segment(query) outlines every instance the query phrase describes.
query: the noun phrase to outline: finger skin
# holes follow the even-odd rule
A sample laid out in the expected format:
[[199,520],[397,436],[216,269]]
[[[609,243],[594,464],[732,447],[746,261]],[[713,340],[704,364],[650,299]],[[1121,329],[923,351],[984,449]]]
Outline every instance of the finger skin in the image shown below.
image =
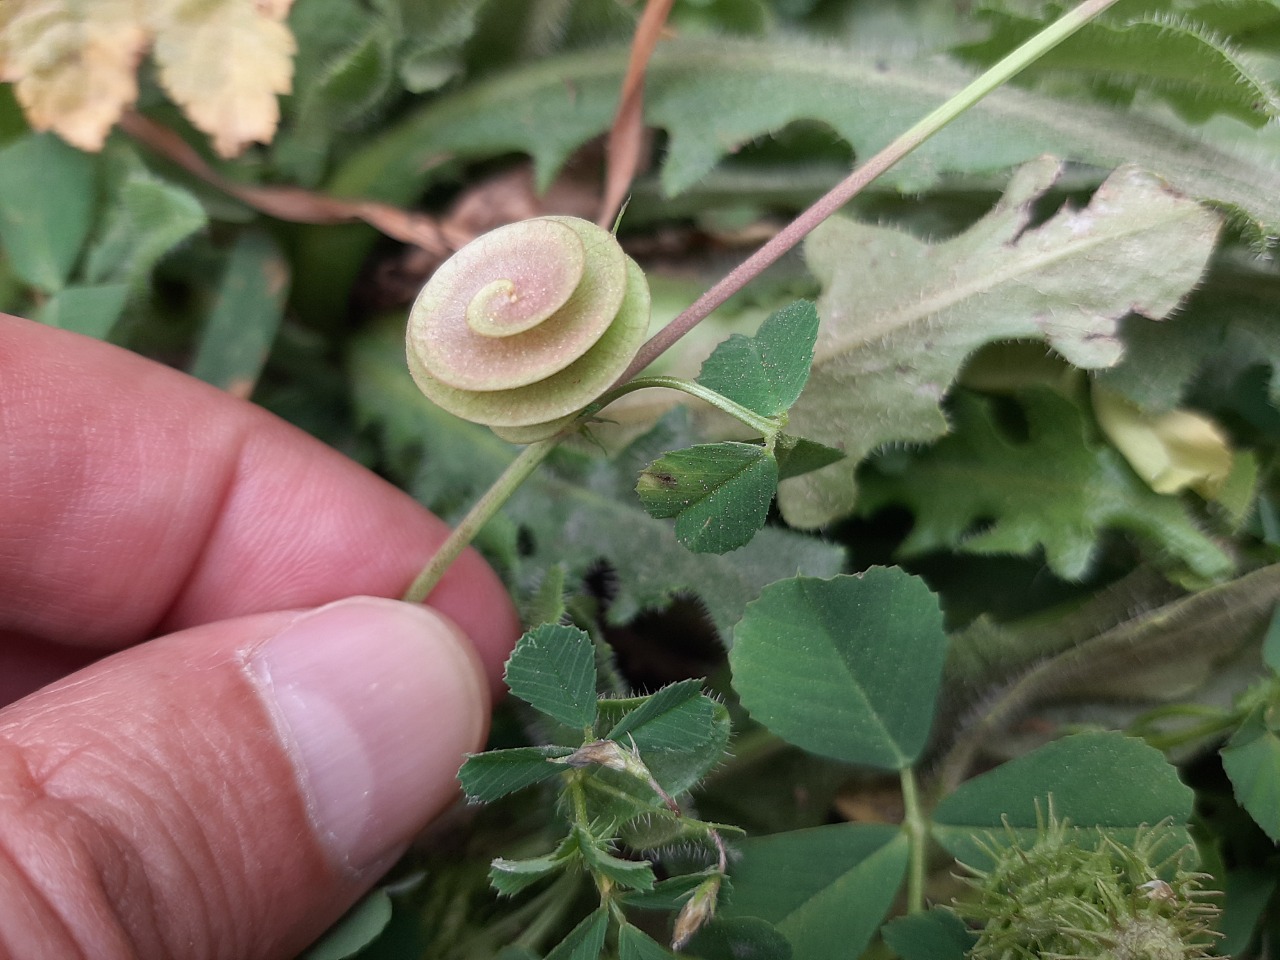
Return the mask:
[[[297,618],[293,613],[271,613],[200,627],[126,650],[0,711],[0,956],[17,960],[46,956],[64,960],[281,959],[295,956],[353,902],[374,878],[345,871],[318,843],[288,756],[246,665],[256,649]],[[423,715],[431,721],[469,708],[482,716],[487,705],[477,673],[469,688],[445,692]],[[456,795],[456,784],[446,771],[420,801],[423,823]],[[456,749],[478,749],[484,723],[476,720]],[[455,769],[460,756],[449,756],[447,769]]]
[[[0,550],[0,672],[4,672],[4,637],[58,644],[107,651],[188,626],[256,612],[317,606],[350,594],[397,597],[447,534],[447,527],[403,493],[316,440],[254,406],[116,347],[0,314]],[[519,630],[513,607],[496,577],[473,550],[465,553],[429,600],[470,635],[496,686],[503,660]]]

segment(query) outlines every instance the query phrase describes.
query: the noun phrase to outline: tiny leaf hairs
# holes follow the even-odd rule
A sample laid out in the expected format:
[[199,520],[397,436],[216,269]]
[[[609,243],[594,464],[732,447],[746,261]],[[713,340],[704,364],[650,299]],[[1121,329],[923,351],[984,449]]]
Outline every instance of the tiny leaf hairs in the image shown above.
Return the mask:
[[466,245],[442,265],[424,287],[411,309],[407,333],[408,366],[420,390],[437,405],[464,419],[490,426],[503,438],[524,444],[555,435],[623,373],[645,339],[650,315],[650,295],[644,274],[608,231],[579,218],[552,216],[502,226]]

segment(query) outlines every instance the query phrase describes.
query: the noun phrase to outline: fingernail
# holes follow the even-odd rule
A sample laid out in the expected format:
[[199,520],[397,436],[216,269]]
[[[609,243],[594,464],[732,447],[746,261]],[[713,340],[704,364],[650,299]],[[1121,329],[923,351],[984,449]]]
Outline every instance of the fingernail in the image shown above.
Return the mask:
[[457,795],[456,773],[465,753],[481,748],[487,723],[489,700],[481,669],[468,641],[453,624],[433,610],[396,601],[362,597],[340,601],[300,617],[254,652],[248,667],[293,762],[318,835],[336,861],[357,874],[390,865],[425,823]]

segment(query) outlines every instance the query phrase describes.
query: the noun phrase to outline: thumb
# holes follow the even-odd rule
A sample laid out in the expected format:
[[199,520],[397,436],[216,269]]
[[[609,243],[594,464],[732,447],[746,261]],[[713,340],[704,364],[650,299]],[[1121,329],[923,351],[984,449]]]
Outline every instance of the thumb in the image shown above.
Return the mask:
[[294,956],[345,910],[401,853],[418,830],[457,794],[455,775],[464,752],[481,746],[488,717],[487,683],[472,647],[453,624],[427,607],[356,597],[308,612],[261,614],[194,628],[121,652],[0,711],[0,957],[187,958],[285,958]]

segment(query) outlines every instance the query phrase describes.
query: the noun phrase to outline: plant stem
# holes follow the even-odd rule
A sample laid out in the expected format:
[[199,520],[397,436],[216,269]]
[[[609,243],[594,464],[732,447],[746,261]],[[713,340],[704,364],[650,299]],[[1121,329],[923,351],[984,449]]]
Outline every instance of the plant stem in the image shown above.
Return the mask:
[[433,556],[406,591],[402,598],[406,602],[420,603],[424,601],[462,551],[514,493],[519,486],[546,458],[559,442],[561,434],[527,445],[474,505]]
[[603,395],[597,403],[597,407],[603,407],[625,395],[640,389],[651,388],[666,388],[680,391],[699,399],[733,417],[768,439],[776,436],[780,428],[779,420],[763,416],[713,390],[693,381],[671,376],[651,376],[637,378],[619,386],[615,386]]
[[821,223],[881,175],[973,105],[1114,4],[1118,0],[1085,0],[999,61],[938,108],[904,132],[796,218],[641,347],[636,357],[616,383],[631,379],[723,303],[780,258]]
[[903,828],[908,839],[909,851],[907,907],[909,913],[921,912],[924,907],[924,891],[928,824],[921,808],[914,770],[909,766],[899,772],[904,806]]

